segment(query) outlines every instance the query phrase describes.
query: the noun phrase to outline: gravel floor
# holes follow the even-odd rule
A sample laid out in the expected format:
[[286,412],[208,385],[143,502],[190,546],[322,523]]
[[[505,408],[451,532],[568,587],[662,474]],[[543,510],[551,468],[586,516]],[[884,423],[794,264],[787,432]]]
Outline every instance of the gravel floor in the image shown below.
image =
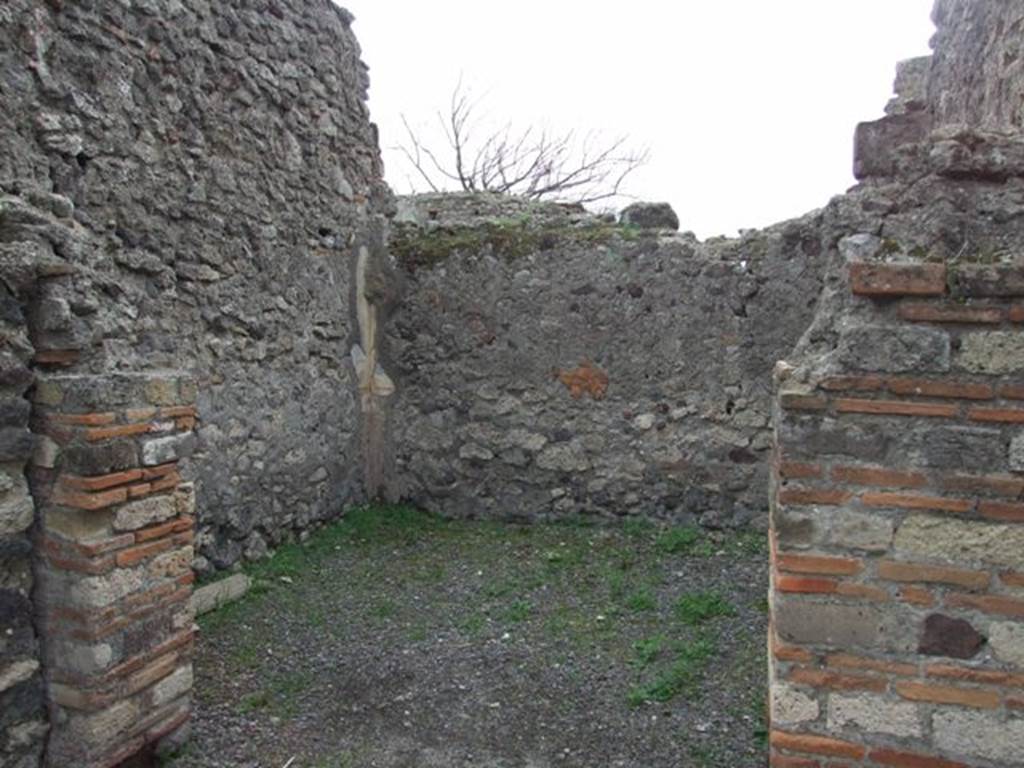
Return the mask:
[[321,531],[303,545],[289,545],[251,571],[257,584],[247,598],[203,618],[196,656],[196,704],[191,745],[168,765],[185,767],[350,768],[545,768],[549,766],[653,768],[723,766],[743,768],[766,765],[764,724],[767,557],[762,535],[751,532],[714,537],[685,528],[665,529],[634,523],[616,527],[443,522],[404,508],[352,510],[343,522]]

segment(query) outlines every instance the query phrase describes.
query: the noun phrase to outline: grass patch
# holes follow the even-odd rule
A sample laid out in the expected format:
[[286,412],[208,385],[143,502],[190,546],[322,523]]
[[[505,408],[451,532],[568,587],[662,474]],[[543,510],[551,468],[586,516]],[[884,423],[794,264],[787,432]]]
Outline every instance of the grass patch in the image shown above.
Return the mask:
[[634,656],[632,662],[633,666],[641,668],[647,667],[660,656],[666,645],[666,637],[662,634],[658,634],[638,641],[633,644],[633,648]]
[[715,653],[714,645],[707,638],[699,638],[693,641],[679,646],[674,660],[671,665],[647,682],[637,686],[630,691],[628,698],[629,703],[635,706],[650,702],[666,702],[683,693],[694,694],[709,660]]
[[642,588],[633,592],[626,597],[625,603],[628,608],[636,612],[645,612],[654,611],[657,607],[657,600],[653,591],[647,588]]
[[525,600],[516,600],[507,607],[504,613],[504,620],[509,623],[519,623],[527,620],[533,612],[534,608],[530,602]]
[[732,605],[717,593],[713,592],[699,592],[683,595],[678,601],[675,608],[676,617],[685,624],[692,626],[697,626],[713,618],[734,615],[735,611]]
[[692,526],[675,526],[666,530],[657,537],[655,544],[658,550],[666,554],[689,554],[702,539],[700,531]]

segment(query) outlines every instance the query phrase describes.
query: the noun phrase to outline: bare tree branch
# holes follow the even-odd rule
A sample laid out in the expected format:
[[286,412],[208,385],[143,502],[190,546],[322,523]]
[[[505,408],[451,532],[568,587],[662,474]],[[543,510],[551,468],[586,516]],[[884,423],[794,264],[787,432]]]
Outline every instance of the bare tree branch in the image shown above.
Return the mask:
[[398,147],[431,191],[439,191],[451,181],[464,191],[488,191],[520,195],[528,198],[580,203],[591,203],[619,195],[626,177],[649,160],[648,150],[630,148],[625,136],[604,142],[592,131],[581,138],[573,131],[556,135],[530,127],[516,132],[509,123],[478,140],[475,111],[479,105],[464,88],[461,77],[452,94],[447,114],[436,113],[448,148],[443,156],[428,147],[403,116],[408,141]]

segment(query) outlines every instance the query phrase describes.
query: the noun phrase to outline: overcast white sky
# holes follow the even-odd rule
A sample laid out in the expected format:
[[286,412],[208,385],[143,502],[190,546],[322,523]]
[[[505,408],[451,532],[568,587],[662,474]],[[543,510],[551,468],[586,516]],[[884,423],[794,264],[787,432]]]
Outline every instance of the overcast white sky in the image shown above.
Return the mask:
[[370,110],[379,126],[387,180],[398,193],[408,192],[413,175],[393,147],[404,139],[401,114],[425,131],[438,108],[445,109],[459,76],[475,95],[483,97],[481,111],[504,123],[546,126],[556,131],[601,129],[609,138],[622,135],[650,149],[650,163],[632,176],[626,190],[643,200],[669,200],[681,218],[681,227],[704,237],[777,222],[821,206],[854,182],[851,173],[852,134],[856,122],[880,117],[890,95],[896,61],[929,52],[931,0],[635,0],[615,3],[569,0],[494,2],[455,0],[341,0],[356,17],[355,27],[371,77]]

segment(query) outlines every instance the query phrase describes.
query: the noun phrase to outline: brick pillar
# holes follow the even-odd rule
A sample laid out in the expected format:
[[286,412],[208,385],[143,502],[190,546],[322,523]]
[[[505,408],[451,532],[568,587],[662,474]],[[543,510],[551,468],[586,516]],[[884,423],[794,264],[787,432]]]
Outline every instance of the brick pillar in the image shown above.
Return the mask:
[[776,413],[777,454],[772,495],[771,765],[775,768],[857,765],[905,768],[991,768],[1024,765],[1024,481],[1024,271],[1020,265],[958,265],[854,261],[844,273],[846,296],[836,344],[812,366],[790,371],[781,383]]
[[195,445],[195,385],[180,373],[53,376],[39,379],[34,394],[33,427],[40,445],[31,479],[39,514],[37,537],[37,607],[51,724],[46,765],[97,768],[113,766],[168,737],[182,734],[191,709],[193,616],[190,612],[195,506],[192,485],[183,481],[178,462],[190,455]]

